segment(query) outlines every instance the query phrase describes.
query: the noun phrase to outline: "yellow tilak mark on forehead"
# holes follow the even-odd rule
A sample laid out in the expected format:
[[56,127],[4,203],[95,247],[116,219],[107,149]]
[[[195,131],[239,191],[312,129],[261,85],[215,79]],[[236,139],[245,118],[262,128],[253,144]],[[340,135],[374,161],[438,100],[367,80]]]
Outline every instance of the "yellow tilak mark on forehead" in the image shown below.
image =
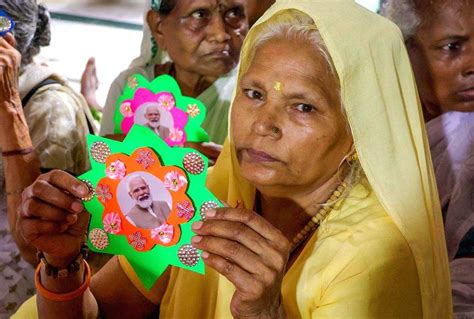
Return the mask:
[[281,91],[282,89],[282,83],[278,81],[276,83],[275,81],[274,89],[277,91]]

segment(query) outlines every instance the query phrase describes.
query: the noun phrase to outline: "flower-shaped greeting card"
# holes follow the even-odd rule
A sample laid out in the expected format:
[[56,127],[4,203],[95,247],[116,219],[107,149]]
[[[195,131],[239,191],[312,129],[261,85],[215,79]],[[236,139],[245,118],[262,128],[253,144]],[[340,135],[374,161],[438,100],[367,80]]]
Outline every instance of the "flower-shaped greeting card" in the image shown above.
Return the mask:
[[208,135],[201,126],[206,116],[206,108],[199,100],[182,95],[178,84],[171,76],[165,75],[159,76],[150,83],[142,76],[137,74],[130,77],[122,95],[118,100],[114,118],[116,134],[128,134],[134,124],[138,124],[146,127],[156,135],[162,138],[170,146],[182,146],[186,142],[205,142],[209,141]]
[[87,137],[92,169],[79,177],[90,187],[91,195],[84,199],[85,206],[91,215],[88,237],[89,247],[94,251],[125,256],[147,289],[151,287],[168,265],[176,266],[203,273],[205,268],[199,253],[190,243],[192,235],[191,224],[201,218],[206,210],[222,206],[210,191],[205,186],[208,160],[195,150],[184,148],[171,148],[161,139],[154,138],[154,133],[146,127],[135,125],[122,143],[91,135]]

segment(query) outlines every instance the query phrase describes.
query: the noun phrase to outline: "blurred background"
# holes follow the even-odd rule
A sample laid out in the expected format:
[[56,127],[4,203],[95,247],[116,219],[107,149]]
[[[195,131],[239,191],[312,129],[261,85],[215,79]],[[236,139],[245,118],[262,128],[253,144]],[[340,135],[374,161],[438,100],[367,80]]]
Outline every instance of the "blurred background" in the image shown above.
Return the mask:
[[[89,57],[96,57],[97,71],[100,82],[97,96],[99,104],[104,105],[107,92],[110,84],[120,71],[126,69],[130,62],[139,55],[141,40],[141,33],[143,21],[143,10],[145,2],[151,0],[44,0],[39,2],[44,4],[50,9],[52,20],[52,40],[50,46],[42,49],[40,59],[67,77],[73,87],[79,91],[81,76]],[[374,12],[378,10],[380,0],[356,0]]]

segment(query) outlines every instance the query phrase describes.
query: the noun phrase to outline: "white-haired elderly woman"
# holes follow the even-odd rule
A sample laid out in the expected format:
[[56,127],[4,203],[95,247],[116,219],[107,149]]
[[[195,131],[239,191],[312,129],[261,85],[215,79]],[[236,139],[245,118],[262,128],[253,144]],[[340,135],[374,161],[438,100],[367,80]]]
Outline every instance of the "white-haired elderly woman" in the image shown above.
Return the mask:
[[[54,171],[40,177],[25,193],[19,219],[20,232],[44,253],[46,261],[37,268],[37,304],[33,298],[12,318],[34,318],[37,311],[40,318],[148,318],[159,309],[161,318],[449,318],[451,313],[449,275],[441,213],[418,101],[409,60],[398,30],[387,20],[361,7],[351,0],[283,0],[277,2],[252,29],[244,42],[235,97],[231,110],[229,139],[207,181],[209,187],[219,199],[228,203],[229,207],[207,211],[205,220],[193,222],[192,246],[203,251],[200,255],[206,265],[206,275],[201,275],[181,268],[169,267],[150,290],[145,288],[125,258],[116,256],[92,278],[80,251],[89,216],[81,207],[80,197],[86,196],[88,191],[82,182],[61,171]],[[82,265],[61,278],[50,277],[45,270],[46,264],[59,270],[78,262]],[[38,202],[47,204],[41,212],[33,209]],[[49,188],[38,189],[38,184],[46,184]]]
[[421,100],[423,106],[440,198],[445,220],[445,229],[452,276],[454,311],[461,316],[467,314],[474,317],[474,239],[474,2],[463,0],[438,0],[434,1],[412,0],[388,0],[383,8],[382,13],[397,24],[402,31],[414,70]]
[[[0,161],[0,257],[1,270],[0,283],[0,318],[5,313],[11,313],[33,287],[32,277],[27,274],[28,268],[24,262],[20,262],[18,249],[9,232],[13,235],[24,259],[32,264],[36,264],[35,250],[24,241],[20,236],[16,236],[15,215],[21,193],[40,173],[40,167],[47,169],[60,168],[78,174],[87,169],[86,144],[85,136],[89,129],[86,119],[90,114],[81,96],[72,91],[64,79],[47,67],[34,62],[35,56],[39,53],[40,47],[48,45],[50,41],[50,26],[49,15],[45,7],[36,4],[36,0],[0,0],[0,9],[16,23],[13,31],[0,38],[0,147],[2,154]],[[7,201],[9,214],[7,219]]]

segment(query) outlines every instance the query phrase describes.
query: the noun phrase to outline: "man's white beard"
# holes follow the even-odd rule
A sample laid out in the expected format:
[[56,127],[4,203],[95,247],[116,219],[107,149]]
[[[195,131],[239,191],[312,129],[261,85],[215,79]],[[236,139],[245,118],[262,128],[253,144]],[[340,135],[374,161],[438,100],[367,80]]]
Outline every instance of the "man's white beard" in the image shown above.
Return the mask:
[[150,207],[151,207],[153,202],[151,197],[146,198],[148,199],[137,200],[137,203],[141,208],[146,209]]
[[150,121],[148,123],[150,127],[154,128],[158,128],[160,126],[160,122],[158,121],[154,122]]

